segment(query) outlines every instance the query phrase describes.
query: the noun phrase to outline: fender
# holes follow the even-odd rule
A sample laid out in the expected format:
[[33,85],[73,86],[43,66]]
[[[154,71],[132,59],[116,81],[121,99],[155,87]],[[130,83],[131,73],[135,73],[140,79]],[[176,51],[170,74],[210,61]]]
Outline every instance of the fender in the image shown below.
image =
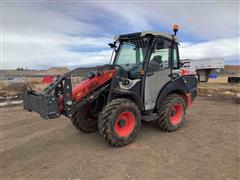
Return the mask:
[[188,76],[183,76],[179,77],[172,81],[170,81],[166,84],[165,85],[160,91],[158,96],[156,105],[155,106],[155,110],[159,109],[161,104],[163,100],[168,94],[172,93],[176,93],[182,95],[183,95],[184,98],[187,104],[187,101],[185,97],[187,93],[191,92],[192,91],[196,91],[197,84],[197,80],[194,75],[186,75]]
[[130,99],[134,102],[136,103],[140,110],[144,110],[144,106],[142,100],[141,102],[141,97],[135,93],[131,91],[126,90],[117,88],[114,88],[112,92],[113,94],[113,99],[116,98],[125,98]]

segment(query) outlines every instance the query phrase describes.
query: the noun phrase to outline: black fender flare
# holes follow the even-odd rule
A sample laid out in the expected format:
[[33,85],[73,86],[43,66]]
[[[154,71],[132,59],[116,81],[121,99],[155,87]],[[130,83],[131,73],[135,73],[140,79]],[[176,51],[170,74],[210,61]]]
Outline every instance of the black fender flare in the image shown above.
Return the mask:
[[190,90],[196,88],[197,84],[197,81],[193,80],[193,78],[196,79],[194,76],[188,75],[190,76],[182,76],[172,81],[170,81],[166,84],[165,85],[160,91],[155,105],[155,110],[157,110],[159,109],[164,98],[168,95],[172,93],[176,93],[182,95],[186,102],[185,96]]
[[114,88],[112,92],[112,99],[121,98],[126,98],[132,100],[135,104],[136,102],[136,104],[140,110],[144,110],[144,106],[140,96],[131,91],[121,89],[117,88]]

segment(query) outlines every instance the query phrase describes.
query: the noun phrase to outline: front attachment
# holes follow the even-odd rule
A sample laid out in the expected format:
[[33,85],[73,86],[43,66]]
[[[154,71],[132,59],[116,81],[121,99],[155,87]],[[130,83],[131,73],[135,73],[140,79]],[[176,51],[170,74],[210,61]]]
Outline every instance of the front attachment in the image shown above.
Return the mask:
[[33,92],[35,91],[25,91],[23,97],[23,101],[24,109],[29,111],[33,111],[39,113],[41,117],[42,117],[45,119],[49,119],[56,118],[60,116],[60,112],[58,107],[57,98],[52,95],[48,96],[44,94],[38,94]]
[[58,118],[63,112],[66,116],[71,117],[72,93],[72,89],[70,76],[69,75],[65,75],[63,76],[58,76],[55,81],[46,88],[41,92],[39,93],[34,92],[36,91],[31,90],[24,92],[23,97],[23,101],[24,109],[29,111],[33,111],[39,113],[42,118],[49,119]]

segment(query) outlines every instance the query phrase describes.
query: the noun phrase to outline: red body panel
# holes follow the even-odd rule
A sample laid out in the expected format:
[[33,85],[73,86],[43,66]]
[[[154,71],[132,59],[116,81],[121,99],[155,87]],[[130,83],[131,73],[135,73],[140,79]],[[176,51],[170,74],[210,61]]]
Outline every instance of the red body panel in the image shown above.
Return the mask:
[[72,96],[75,101],[79,101],[84,97],[90,93],[88,92],[90,92],[96,89],[110,80],[111,80],[114,75],[116,71],[115,69],[110,69],[112,70],[106,70],[102,72],[101,73],[101,74],[90,79],[87,79],[83,81],[73,89],[72,94]]
[[196,73],[196,72],[188,70],[189,69],[181,69],[180,74],[181,76],[190,75],[195,75]]
[[[116,71],[115,69],[110,69],[112,70],[105,70],[103,71],[98,75],[92,78],[87,78],[89,79],[84,80],[79,84],[72,90],[72,97],[74,101],[78,102],[83,98],[89,94],[91,92],[95,90],[99,87],[107,82],[112,79],[113,76],[115,75]],[[63,98],[63,96],[60,96],[59,99],[59,105],[61,113],[64,109]]]

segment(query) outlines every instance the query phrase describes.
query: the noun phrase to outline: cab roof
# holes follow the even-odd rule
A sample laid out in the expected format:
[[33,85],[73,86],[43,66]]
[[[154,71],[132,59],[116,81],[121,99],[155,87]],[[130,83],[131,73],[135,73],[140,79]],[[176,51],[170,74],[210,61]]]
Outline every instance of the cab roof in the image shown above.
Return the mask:
[[143,37],[147,35],[154,36],[161,36],[168,39],[172,40],[176,40],[174,41],[179,42],[178,39],[171,34],[166,32],[161,32],[147,31],[143,31],[141,32],[132,33],[128,34],[116,35],[114,38],[114,40],[123,40],[132,39],[139,38]]

